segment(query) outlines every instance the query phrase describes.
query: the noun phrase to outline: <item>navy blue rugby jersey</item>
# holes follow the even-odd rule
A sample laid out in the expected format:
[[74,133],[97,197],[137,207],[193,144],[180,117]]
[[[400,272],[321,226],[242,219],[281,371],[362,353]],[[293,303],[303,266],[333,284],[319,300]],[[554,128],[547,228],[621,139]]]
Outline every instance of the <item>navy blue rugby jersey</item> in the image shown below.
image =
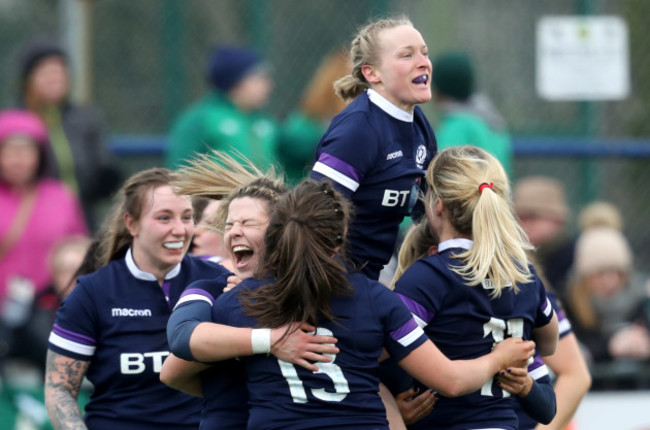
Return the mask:
[[[305,429],[388,429],[385,410],[378,393],[378,359],[384,346],[396,360],[400,360],[427,340],[406,307],[389,289],[361,274],[353,274],[347,276],[354,290],[353,296],[332,298],[331,306],[337,322],[323,320],[318,325],[317,333],[336,336],[339,350],[330,363],[317,363],[320,369],[317,373],[283,361],[271,355],[261,354],[241,359],[245,363],[250,407],[249,429],[261,430],[268,429],[299,430]],[[238,292],[245,288],[255,289],[269,282],[249,279],[233,290],[218,298],[213,309],[214,321],[236,326],[256,327],[255,320],[243,314]]]
[[[418,261],[405,272],[396,285],[395,292],[403,300],[427,335],[450,360],[473,359],[490,353],[494,344],[508,337],[521,337],[531,339],[533,328],[548,324],[554,314],[542,283],[532,267],[533,281],[520,287],[519,293],[515,294],[511,289],[505,288],[499,298],[490,299],[491,287],[488,279],[481,286],[469,287],[460,276],[450,270],[448,266],[461,264],[452,256],[471,248],[473,241],[465,239],[454,239],[440,243],[438,254]],[[501,429],[516,430],[518,425],[512,396],[497,386],[495,381],[490,380],[480,390],[457,398],[441,397],[430,415],[409,428],[422,429],[434,426],[451,430],[472,429]]]
[[354,203],[355,215],[349,230],[349,253],[354,262],[360,265],[367,263],[363,270],[371,279],[378,280],[381,269],[390,259],[396,243],[399,227],[404,218],[414,212],[424,213],[417,195],[425,184],[424,176],[427,168],[436,151],[436,140],[432,129],[420,108],[416,106],[413,115],[399,109],[373,90],[369,90],[359,96],[334,118],[318,145],[311,177],[315,179],[327,178]]
[[[547,291],[547,296],[558,318],[559,334],[559,338],[561,339],[572,332],[572,326],[565,313],[559,305],[556,297],[553,292]],[[528,371],[532,378],[543,383],[550,380],[549,372],[540,355],[536,354],[534,358],[534,362],[528,366]],[[524,412],[519,402],[515,402],[515,408],[519,423],[519,430],[533,430],[539,423],[534,420]]]
[[[199,430],[227,429],[229,430],[246,429],[248,417],[248,396],[245,383],[245,370],[242,362],[233,359],[212,363],[211,367],[201,373],[201,383],[203,391],[203,401]],[[193,360],[189,346],[190,337],[193,330],[200,322],[212,322],[212,309],[215,299],[223,293],[223,289],[227,284],[228,273],[217,278],[195,281],[187,287],[176,305],[168,323],[168,333],[171,351],[178,356],[187,360]]]
[[163,361],[169,354],[166,332],[167,321],[184,288],[194,280],[218,276],[228,270],[219,265],[188,256],[168,273],[162,289],[153,275],[137,269],[129,249],[125,258],[113,262],[91,274],[80,277],[77,285],[58,310],[55,324],[49,338],[49,349],[60,354],[90,363],[86,376],[95,385],[84,418],[90,429],[185,429],[198,426],[201,400],[165,386],[158,378]]

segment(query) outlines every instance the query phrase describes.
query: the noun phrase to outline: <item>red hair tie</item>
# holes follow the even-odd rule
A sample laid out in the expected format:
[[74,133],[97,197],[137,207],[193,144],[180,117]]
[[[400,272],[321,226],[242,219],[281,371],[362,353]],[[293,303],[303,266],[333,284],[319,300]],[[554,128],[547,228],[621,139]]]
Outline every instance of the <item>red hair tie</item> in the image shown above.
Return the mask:
[[482,192],[484,188],[488,188],[493,189],[493,183],[487,183],[483,182],[485,183],[480,184],[478,188],[480,193]]

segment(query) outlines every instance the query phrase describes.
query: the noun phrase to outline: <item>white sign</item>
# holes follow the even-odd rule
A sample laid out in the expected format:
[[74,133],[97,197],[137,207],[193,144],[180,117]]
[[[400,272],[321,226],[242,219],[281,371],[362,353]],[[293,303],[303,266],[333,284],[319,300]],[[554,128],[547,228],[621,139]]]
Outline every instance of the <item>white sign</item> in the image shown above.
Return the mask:
[[572,16],[548,16],[540,19],[537,25],[537,47],[536,82],[538,94],[544,99],[556,101],[599,100],[621,100],[628,96],[630,88],[628,31],[625,21],[619,17],[607,16],[576,17]]

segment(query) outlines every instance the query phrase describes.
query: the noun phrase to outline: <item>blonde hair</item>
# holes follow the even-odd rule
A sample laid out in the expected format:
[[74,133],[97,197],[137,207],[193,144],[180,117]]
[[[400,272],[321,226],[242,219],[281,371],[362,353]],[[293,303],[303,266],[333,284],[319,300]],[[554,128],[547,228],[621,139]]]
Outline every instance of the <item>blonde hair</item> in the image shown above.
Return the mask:
[[182,194],[194,196],[200,196],[222,200],[215,214],[206,220],[216,230],[223,233],[230,203],[236,198],[247,197],[260,199],[267,202],[269,215],[273,206],[287,190],[282,177],[278,175],[272,167],[265,173],[260,170],[251,162],[243,156],[237,156],[243,161],[239,161],[232,156],[218,151],[213,151],[208,154],[199,154],[179,170],[180,178],[174,184],[177,191]]
[[589,290],[588,280],[584,276],[580,277],[574,275],[567,289],[568,304],[573,312],[573,317],[583,326],[588,329],[595,329],[598,325],[596,313],[591,303],[591,294]]
[[339,49],[332,52],[323,59],[311,81],[306,88],[300,104],[300,108],[305,115],[318,121],[329,120],[345,108],[346,104],[341,98],[337,96],[333,90],[333,85],[336,80],[350,73],[352,66],[348,54],[343,49]]
[[[510,286],[518,293],[518,283],[528,283],[532,278],[526,252],[533,249],[523,230],[517,221],[512,206],[511,193],[507,175],[497,159],[482,149],[469,145],[445,149],[434,158],[427,171],[426,178],[431,191],[427,205],[433,206],[437,198],[441,199],[449,214],[449,220],[456,232],[464,236],[471,237],[474,242],[472,248],[457,255],[464,263],[459,267],[450,268],[463,277],[469,286],[479,285],[484,279],[489,279],[494,285],[493,297],[499,297],[505,287]],[[490,188],[478,188],[483,184],[488,184]]]
[[365,65],[377,65],[379,62],[381,47],[379,41],[379,35],[383,30],[390,29],[401,26],[408,26],[413,27],[412,22],[405,16],[401,16],[396,18],[378,20],[367,25],[362,29],[358,33],[351,43],[350,52],[350,58],[352,62],[352,72],[349,74],[337,80],[334,84],[335,93],[347,103],[368,89],[370,85],[362,74],[362,67]]
[[392,280],[389,286],[391,290],[395,288],[395,284],[409,267],[418,260],[429,256],[429,251],[432,246],[437,246],[439,242],[438,236],[432,229],[426,220],[420,222],[412,225],[407,232],[400,246],[397,259],[397,266]]

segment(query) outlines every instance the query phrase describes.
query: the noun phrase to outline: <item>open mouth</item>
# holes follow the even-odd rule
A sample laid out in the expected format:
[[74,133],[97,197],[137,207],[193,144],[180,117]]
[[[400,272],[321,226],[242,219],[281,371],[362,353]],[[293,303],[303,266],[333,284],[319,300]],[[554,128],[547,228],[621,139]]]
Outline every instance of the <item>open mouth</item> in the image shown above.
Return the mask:
[[179,250],[183,248],[184,241],[176,241],[174,242],[167,242],[163,243],[163,247],[167,249],[174,250]]
[[253,250],[247,246],[243,245],[236,245],[232,247],[232,251],[234,258],[236,267],[241,267],[245,266],[249,263],[252,258],[254,254]]
[[425,86],[426,86],[429,80],[429,76],[428,74],[424,74],[415,78],[412,82],[418,85]]

